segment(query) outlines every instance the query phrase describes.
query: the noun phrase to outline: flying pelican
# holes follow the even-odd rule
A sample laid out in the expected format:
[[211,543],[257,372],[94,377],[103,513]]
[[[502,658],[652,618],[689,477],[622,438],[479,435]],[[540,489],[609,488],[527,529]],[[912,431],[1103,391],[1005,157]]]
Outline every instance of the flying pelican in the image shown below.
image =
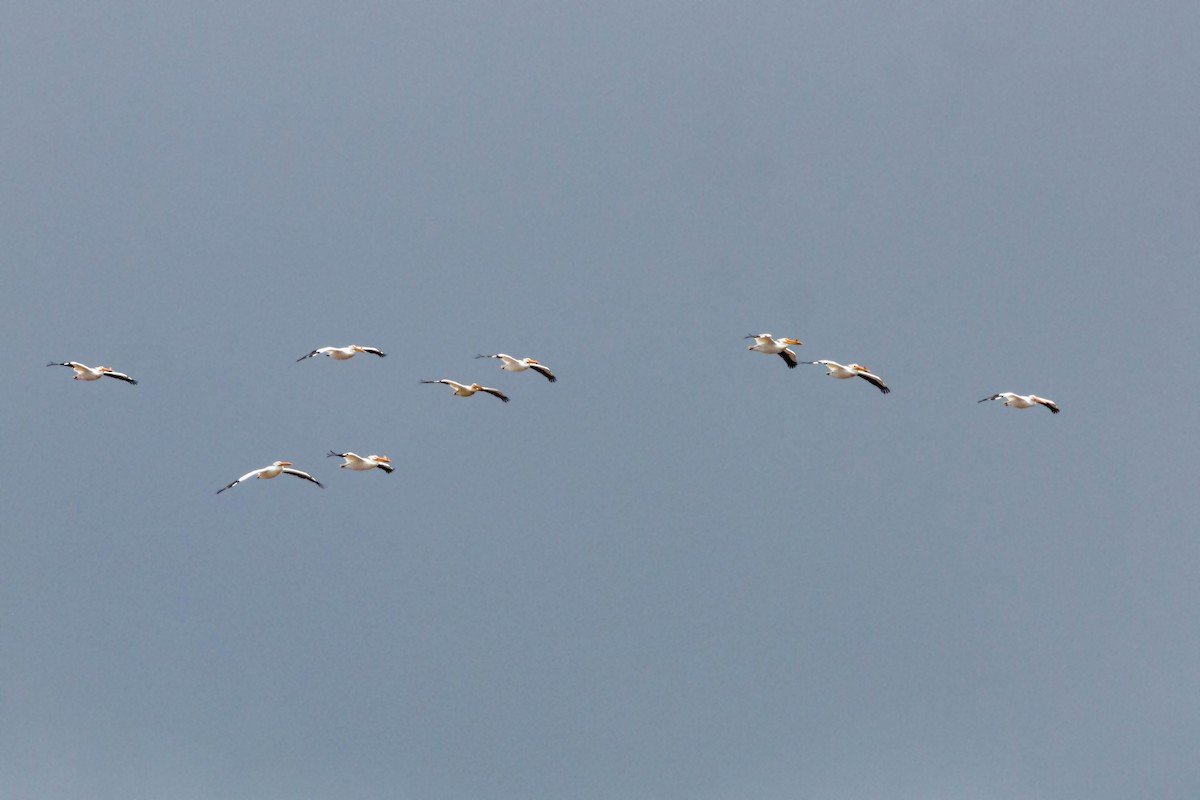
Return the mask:
[[51,362],[46,366],[67,366],[73,368],[76,373],[73,380],[94,381],[106,376],[124,381],[131,384],[137,384],[138,381],[125,374],[117,372],[105,366],[98,366],[93,368],[78,362]]
[[339,457],[345,459],[345,463],[341,464],[339,468],[357,471],[365,471],[376,467],[389,474],[393,472],[395,468],[390,465],[390,459],[385,456],[373,455],[362,457],[351,452],[341,453],[330,451],[327,457]]
[[528,369],[532,369],[547,378],[549,382],[556,382],[557,378],[549,369],[536,360],[529,358],[515,358],[506,354],[500,353],[492,355],[479,354],[475,358],[496,358],[502,360],[501,370],[515,372],[521,372]]
[[852,364],[845,366],[829,360],[819,360],[810,362],[800,362],[807,364],[819,364],[828,368],[827,375],[840,379],[847,379],[856,377],[864,379],[879,389],[884,395],[891,391],[878,376],[873,374],[864,366],[857,364]]
[[346,360],[352,358],[358,353],[367,353],[381,357],[385,357],[387,355],[377,348],[354,345],[350,345],[345,347],[323,347],[315,350],[297,360],[297,362],[319,355],[325,355],[331,357],[336,360]]
[[1015,408],[1028,408],[1038,405],[1046,406],[1054,415],[1060,413],[1060,409],[1053,401],[1033,395],[1022,396],[1011,392],[1003,392],[979,400],[980,403],[1004,398],[1003,405]]
[[795,368],[798,363],[796,353],[789,349],[789,345],[799,346],[803,344],[800,340],[789,338],[776,339],[769,333],[749,334],[744,338],[756,340],[756,344],[747,349],[770,355],[780,355],[790,368]]
[[324,488],[322,484],[310,475],[298,470],[290,469],[292,462],[276,461],[270,465],[250,472],[240,477],[219,490],[218,494],[252,477],[260,479],[271,479],[285,473],[299,477],[314,483],[319,487]]
[[438,383],[447,385],[454,388],[454,395],[462,397],[469,397],[480,391],[490,394],[500,399],[506,403],[511,399],[497,389],[482,386],[478,383],[474,383],[468,386],[448,379],[434,380],[421,380],[420,383],[425,384],[431,384]]

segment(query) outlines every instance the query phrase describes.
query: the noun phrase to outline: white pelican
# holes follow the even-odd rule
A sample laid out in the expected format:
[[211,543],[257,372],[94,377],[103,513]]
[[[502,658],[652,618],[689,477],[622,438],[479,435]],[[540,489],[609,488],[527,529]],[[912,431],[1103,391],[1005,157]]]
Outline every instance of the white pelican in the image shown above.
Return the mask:
[[346,360],[352,358],[358,353],[367,353],[381,357],[385,357],[387,355],[377,348],[354,345],[350,345],[345,347],[323,347],[315,350],[297,360],[298,362],[319,355],[325,355],[336,360]]
[[839,379],[861,378],[875,386],[884,394],[890,393],[891,389],[887,387],[879,376],[873,374],[864,366],[858,364],[842,365],[829,360],[820,360],[809,362],[800,362],[807,364],[820,364],[828,368],[827,375]]
[[1022,396],[1011,392],[1003,392],[979,400],[980,403],[1004,398],[1003,405],[1015,408],[1028,408],[1038,405],[1046,406],[1054,415],[1060,413],[1060,409],[1053,401],[1033,395]]
[[389,474],[393,472],[395,468],[390,465],[390,459],[385,456],[373,455],[362,457],[351,452],[341,453],[330,451],[327,457],[339,457],[345,459],[345,463],[341,464],[339,468],[357,471],[365,471],[376,467]]
[[804,344],[800,341],[792,338],[774,338],[770,333],[750,334],[743,338],[757,340],[755,344],[747,349],[770,355],[780,355],[790,368],[795,368],[798,363],[796,353],[789,348],[789,346],[798,346]]
[[450,386],[455,390],[454,395],[462,397],[468,397],[473,395],[477,392],[485,392],[501,399],[503,402],[508,403],[511,399],[497,389],[481,386],[480,384],[474,383],[468,386],[448,379],[434,380],[421,380],[420,383],[425,384],[431,384],[438,383]]
[[69,366],[77,373],[73,380],[93,381],[105,377],[109,377],[124,381],[131,384],[137,384],[138,381],[125,374],[117,372],[105,366],[98,366],[93,368],[78,362],[51,362],[46,366]]
[[529,358],[515,358],[506,354],[501,353],[492,355],[479,354],[475,358],[496,358],[502,360],[501,369],[513,372],[520,372],[531,369],[546,377],[552,383],[557,381],[556,376],[546,367],[536,360]]
[[324,488],[322,484],[310,475],[304,472],[290,468],[293,462],[276,461],[270,465],[250,472],[240,477],[219,490],[217,494],[229,489],[250,478],[267,479],[272,479],[282,474],[290,474],[307,480],[315,484],[319,487]]

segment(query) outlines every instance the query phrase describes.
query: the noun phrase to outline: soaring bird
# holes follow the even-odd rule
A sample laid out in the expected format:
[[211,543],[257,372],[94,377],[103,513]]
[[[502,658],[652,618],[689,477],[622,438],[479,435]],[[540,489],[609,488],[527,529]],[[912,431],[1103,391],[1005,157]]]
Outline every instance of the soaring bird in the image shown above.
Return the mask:
[[807,364],[820,364],[828,368],[827,375],[839,379],[861,378],[875,386],[884,394],[890,393],[890,389],[884,383],[880,377],[871,373],[866,367],[858,364],[842,365],[836,362],[828,360],[820,360],[809,362],[800,362]]
[[282,474],[289,474],[302,478],[315,484],[319,487],[324,488],[322,484],[310,475],[302,471],[290,468],[293,462],[275,461],[270,465],[247,473],[218,490],[217,494],[229,489],[250,478],[265,479],[272,479]]
[[67,366],[72,368],[76,373],[73,380],[93,381],[105,377],[111,377],[132,384],[137,384],[138,381],[125,374],[117,372],[106,366],[100,366],[93,368],[78,362],[51,362],[46,366]]
[[1032,394],[1024,396],[1009,392],[1002,392],[979,400],[980,403],[1004,398],[1003,405],[1014,408],[1028,408],[1038,405],[1046,406],[1054,415],[1060,413],[1060,408],[1052,401]]
[[440,380],[421,380],[420,383],[425,384],[444,384],[450,386],[455,390],[453,395],[463,397],[469,397],[473,395],[477,392],[484,392],[492,395],[502,400],[503,402],[508,403],[511,399],[498,389],[481,386],[478,382],[470,385],[465,385],[449,379],[442,379]]
[[749,346],[747,350],[756,351],[764,354],[781,356],[790,368],[795,368],[798,362],[796,353],[789,348],[789,346],[798,346],[803,344],[800,340],[789,338],[774,338],[771,333],[750,334],[743,338],[756,340],[756,344]]
[[516,358],[502,353],[489,355],[478,354],[475,358],[496,358],[502,360],[501,369],[513,372],[520,372],[532,369],[547,378],[549,382],[556,382],[557,378],[550,370],[538,361],[531,358]]
[[378,468],[386,473],[391,473],[395,470],[390,464],[390,460],[387,456],[372,455],[363,457],[351,452],[341,453],[330,451],[327,457],[339,457],[345,459],[345,463],[341,464],[340,468],[355,471],[363,471]]
[[367,353],[381,357],[385,357],[387,355],[377,348],[354,345],[350,345],[345,347],[323,347],[315,350],[297,360],[297,362],[319,355],[324,355],[332,358],[336,360],[346,360],[352,358],[358,353]]

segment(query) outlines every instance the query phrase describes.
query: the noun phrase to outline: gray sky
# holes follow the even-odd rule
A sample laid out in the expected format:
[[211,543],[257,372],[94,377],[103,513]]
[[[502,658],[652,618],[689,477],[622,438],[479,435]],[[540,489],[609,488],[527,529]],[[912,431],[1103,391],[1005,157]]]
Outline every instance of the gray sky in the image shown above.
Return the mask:
[[[0,30],[2,390],[8,404],[0,569],[0,794],[17,798],[896,798],[1195,798],[1200,791],[1200,677],[1196,339],[1200,8],[1192,3],[728,3],[188,4],[63,2],[9,7]],[[888,381],[892,395],[746,351],[742,335],[763,330],[802,339],[801,358],[864,362]],[[315,474],[326,490],[287,478],[214,492],[238,475],[279,458]],[[540,358],[561,380],[506,374],[474,354],[503,352]],[[417,380],[444,377],[502,387],[513,400],[460,399]],[[328,449],[391,455],[396,474],[340,472]],[[1004,389],[1054,398],[1062,415],[974,402]],[[72,382],[60,359],[107,364],[142,382]],[[294,361],[319,345],[378,345],[389,357]]]

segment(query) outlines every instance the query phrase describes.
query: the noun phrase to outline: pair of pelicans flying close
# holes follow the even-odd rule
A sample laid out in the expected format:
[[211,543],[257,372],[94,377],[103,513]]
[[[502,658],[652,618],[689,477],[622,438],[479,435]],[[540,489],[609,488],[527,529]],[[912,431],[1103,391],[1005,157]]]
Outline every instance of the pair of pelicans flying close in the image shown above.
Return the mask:
[[[514,372],[519,372],[531,369],[546,377],[551,383],[558,380],[550,370],[532,358],[515,358],[504,353],[488,355],[479,354],[476,358],[496,358],[502,360],[501,369]],[[422,380],[421,384],[444,384],[453,388],[455,396],[468,397],[480,392],[491,394],[506,403],[511,399],[498,389],[484,386],[477,383],[467,385],[448,379]],[[327,347],[317,349],[297,360],[301,361],[319,355],[325,355],[338,360],[345,360],[351,358],[358,353],[367,353],[382,357],[387,355],[377,348],[351,345],[343,348]]]
[[[293,462],[277,461],[270,465],[247,473],[218,490],[217,494],[233,487],[242,482],[252,478],[261,479],[272,479],[282,474],[293,475],[313,483],[319,487],[325,487],[311,475],[298,469],[293,469]],[[339,457],[345,460],[339,468],[357,471],[364,471],[377,468],[389,474],[395,470],[387,456],[373,455],[362,457],[352,452],[340,453],[330,451],[327,457]]]
[[[843,365],[829,360],[823,360],[800,362],[791,347],[803,345],[802,341],[792,338],[775,338],[771,333],[747,334],[746,339],[754,339],[756,343],[747,349],[769,355],[779,355],[791,369],[802,363],[826,366],[828,376],[840,379],[861,378],[875,386],[884,394],[890,393],[890,388],[886,386],[880,377],[872,373],[865,366],[858,364]],[[1027,408],[1039,405],[1046,407],[1055,415],[1061,411],[1053,401],[1032,394],[1023,396],[1010,392],[1002,392],[979,400],[980,403],[999,399],[1004,399],[1003,405],[1015,408]]]
[[[501,369],[506,371],[517,372],[532,370],[543,376],[552,383],[557,381],[557,377],[546,367],[539,362],[531,358],[515,358],[502,353],[489,355],[479,354],[475,358],[496,358],[502,360]],[[510,402],[510,398],[498,389],[474,383],[467,385],[449,379],[421,380],[420,384],[443,384],[453,388],[453,396],[469,397],[479,392],[486,393],[496,397],[506,403]]]

